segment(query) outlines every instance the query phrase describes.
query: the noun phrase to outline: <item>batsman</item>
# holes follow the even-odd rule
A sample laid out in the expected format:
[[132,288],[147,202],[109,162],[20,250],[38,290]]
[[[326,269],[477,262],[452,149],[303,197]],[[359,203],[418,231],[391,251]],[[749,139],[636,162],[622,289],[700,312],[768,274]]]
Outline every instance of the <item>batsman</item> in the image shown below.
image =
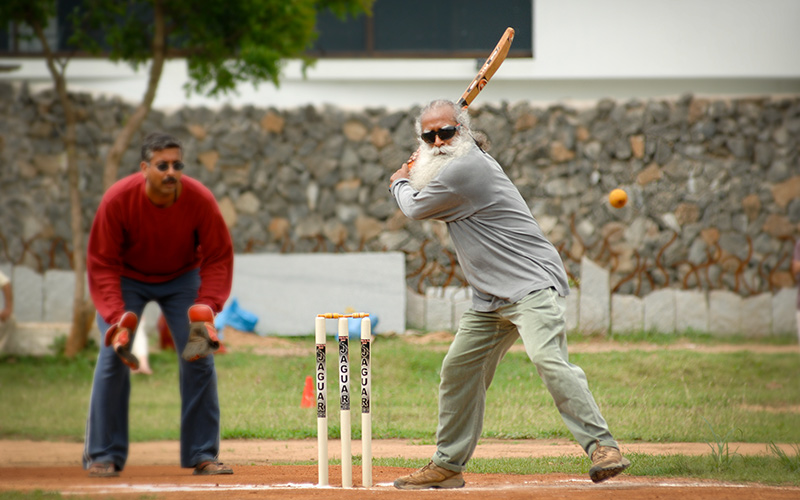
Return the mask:
[[460,265],[472,291],[472,305],[461,317],[456,335],[443,361],[440,374],[437,449],[430,462],[421,469],[394,481],[397,489],[459,488],[464,486],[463,472],[475,449],[482,431],[487,391],[500,361],[517,339],[521,338],[526,351],[551,395],[566,425],[591,459],[590,478],[597,483],[618,474],[631,464],[622,455],[590,391],[584,371],[568,361],[565,326],[565,297],[569,292],[567,276],[558,251],[544,235],[525,201],[499,164],[476,143],[470,128],[470,119],[467,109],[447,100],[437,100],[424,107],[415,123],[419,146],[412,170],[405,162],[391,177],[390,189],[403,213],[413,220],[435,219],[446,223]]
[[230,294],[232,278],[233,254],[231,238],[213,194],[198,181],[183,174],[183,147],[175,137],[161,133],[152,133],[143,140],[139,171],[118,181],[104,194],[94,219],[89,239],[87,265],[90,293],[97,310],[97,323],[103,339],[95,369],[85,436],[83,464],[90,477],[115,477],[124,468],[128,453],[130,370],[138,368],[139,360],[130,352],[138,322],[147,303],[153,301],[159,305],[171,332],[179,356],[179,380],[181,403],[180,464],[198,475],[232,474],[233,470],[218,461],[220,441],[220,414],[215,366],[212,354],[219,348],[219,339],[213,324],[215,313],[219,312]]

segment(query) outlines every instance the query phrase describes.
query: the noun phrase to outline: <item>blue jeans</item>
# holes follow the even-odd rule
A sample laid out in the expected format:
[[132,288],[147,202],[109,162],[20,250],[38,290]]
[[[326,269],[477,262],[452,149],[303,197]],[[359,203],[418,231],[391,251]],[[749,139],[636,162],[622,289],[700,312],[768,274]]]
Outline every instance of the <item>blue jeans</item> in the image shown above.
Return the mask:
[[[154,301],[160,306],[174,339],[179,366],[179,384],[181,399],[180,462],[182,467],[193,467],[201,462],[218,459],[220,439],[220,414],[217,389],[217,380],[213,355],[190,363],[183,360],[180,355],[188,340],[189,326],[187,312],[196,300],[200,284],[199,270],[193,270],[170,281],[162,283],[146,283],[122,277],[121,283],[122,296],[126,310],[135,313],[140,319],[146,303]],[[118,470],[122,470],[127,460],[129,441],[128,429],[129,425],[130,370],[119,358],[111,346],[101,345],[94,376],[86,428],[83,464],[86,469],[94,462],[112,462]],[[97,323],[102,338],[110,326],[97,314]]]
[[521,337],[527,354],[552,397],[565,423],[583,449],[590,455],[598,445],[618,447],[610,432],[591,393],[583,369],[568,362],[564,314],[566,301],[553,288],[532,292],[519,301],[492,312],[478,312],[470,309],[462,316],[456,336],[443,361],[439,391],[439,422],[437,430],[437,450],[432,459],[435,464],[446,469],[459,472],[464,470],[476,447],[482,431],[486,394],[499,363],[517,339]]

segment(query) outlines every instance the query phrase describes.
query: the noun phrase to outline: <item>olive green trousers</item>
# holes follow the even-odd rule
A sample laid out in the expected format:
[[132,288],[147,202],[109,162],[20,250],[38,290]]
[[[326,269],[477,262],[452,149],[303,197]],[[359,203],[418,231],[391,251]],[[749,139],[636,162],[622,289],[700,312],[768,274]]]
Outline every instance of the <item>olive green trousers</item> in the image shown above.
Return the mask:
[[[566,301],[553,288],[533,292],[517,302],[492,312],[480,312],[470,309],[462,316],[457,333],[442,364],[439,392],[439,422],[437,430],[437,449],[432,461],[441,467],[454,471],[463,471],[474,452],[482,431],[487,390],[492,382],[498,364],[517,339],[521,337],[527,354],[552,397],[565,423],[577,441],[589,456],[598,445],[618,447],[591,393],[583,370],[568,361],[564,313]],[[534,429],[537,421],[531,420],[530,425]]]

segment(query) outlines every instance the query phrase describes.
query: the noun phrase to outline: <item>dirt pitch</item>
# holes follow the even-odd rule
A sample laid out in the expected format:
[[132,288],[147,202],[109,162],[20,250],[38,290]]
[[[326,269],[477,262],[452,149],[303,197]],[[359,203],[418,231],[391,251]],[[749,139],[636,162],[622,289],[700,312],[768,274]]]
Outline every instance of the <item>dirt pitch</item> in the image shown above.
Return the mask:
[[[800,496],[800,488],[727,483],[681,478],[644,478],[623,474],[604,483],[594,485],[586,475],[543,474],[539,475],[514,475],[465,473],[466,487],[462,489],[414,492],[395,490],[391,481],[411,470],[391,467],[374,467],[372,488],[362,488],[361,467],[353,466],[353,489],[341,489],[341,470],[337,465],[329,467],[330,487],[317,487],[317,466],[275,465],[280,463],[316,460],[316,440],[293,441],[236,440],[222,442],[220,459],[234,468],[234,476],[198,477],[177,465],[179,443],[172,441],[131,444],[128,465],[118,478],[90,479],[80,465],[82,444],[22,441],[0,441],[5,466],[0,466],[0,491],[56,491],[71,497],[185,500],[209,500],[239,498],[254,499],[270,498],[283,499],[345,500],[366,498],[389,499],[414,499],[426,496],[445,499],[468,496],[484,500],[549,499],[597,500],[612,498],[619,500],[648,500],[680,497],[702,500],[768,500],[797,500]],[[582,450],[573,442],[566,440],[541,440],[519,441],[485,440],[480,443],[475,457],[511,457],[582,456]],[[373,443],[373,453],[376,458],[394,457],[429,458],[435,447],[402,440],[380,440]],[[622,443],[624,453],[705,455],[711,451],[706,443],[674,443],[670,444]],[[730,447],[740,454],[768,454],[765,444],[731,443]],[[329,448],[332,457],[338,458],[339,441],[330,441]],[[353,453],[361,453],[360,441],[353,441]]]
[[[467,487],[457,490],[400,491],[391,486],[391,481],[406,470],[394,468],[376,468],[374,472],[375,486],[367,489],[357,485],[351,489],[314,486],[316,468],[312,466],[237,466],[235,475],[213,478],[197,478],[174,466],[132,466],[118,478],[89,480],[83,472],[73,467],[0,469],[0,480],[3,489],[57,491],[66,496],[125,499],[208,500],[239,498],[256,499],[266,498],[299,500],[304,499],[414,499],[422,497],[447,499],[472,497],[484,500],[553,499],[599,500],[603,499],[646,500],[681,497],[698,500],[753,500],[766,499],[795,500],[800,497],[800,489],[762,487],[683,480],[626,477],[595,485],[586,478],[563,475],[510,476],[497,474],[467,475]],[[331,471],[333,476],[339,471],[334,467]]]

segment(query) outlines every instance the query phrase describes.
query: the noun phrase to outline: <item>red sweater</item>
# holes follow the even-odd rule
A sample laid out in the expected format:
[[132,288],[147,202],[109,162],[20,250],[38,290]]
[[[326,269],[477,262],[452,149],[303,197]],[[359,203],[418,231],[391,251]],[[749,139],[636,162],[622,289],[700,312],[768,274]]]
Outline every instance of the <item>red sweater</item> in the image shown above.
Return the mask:
[[102,318],[110,324],[116,323],[125,310],[121,292],[121,276],[149,283],[159,283],[171,280],[195,268],[200,268],[201,286],[195,303],[209,305],[215,312],[219,312],[230,294],[233,268],[233,252],[231,238],[213,194],[198,181],[183,175],[181,179],[182,191],[177,201],[167,208],[159,208],[151,203],[145,192],[145,180],[139,172],[117,181],[104,195],[94,219],[89,239],[87,265],[90,292],[95,305]]

